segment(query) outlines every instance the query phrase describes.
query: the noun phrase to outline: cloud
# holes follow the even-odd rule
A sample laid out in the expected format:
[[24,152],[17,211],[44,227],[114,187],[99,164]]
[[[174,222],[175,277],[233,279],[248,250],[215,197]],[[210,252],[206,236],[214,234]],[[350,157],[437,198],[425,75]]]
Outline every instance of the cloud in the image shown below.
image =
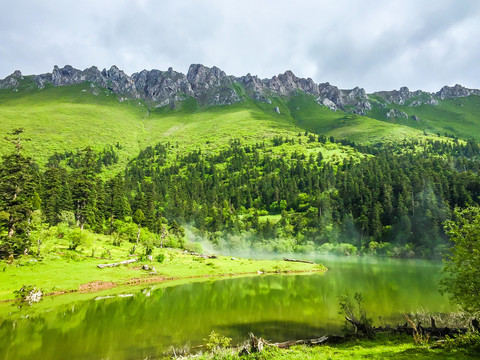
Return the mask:
[[91,66],[106,67],[115,64],[129,73],[154,68],[165,69],[171,66],[185,73],[191,63],[202,63],[208,66],[216,65],[230,74],[240,76],[248,72],[264,77],[270,77],[290,68],[297,76],[311,77],[318,82],[329,82],[343,88],[364,87],[369,91],[398,88],[405,85],[411,88],[435,91],[445,84],[461,83],[466,86],[480,88],[476,60],[480,55],[480,45],[476,39],[480,34],[480,3],[476,1],[417,1],[411,0],[383,2],[367,0],[361,2],[352,0],[325,1],[245,0],[187,0],[165,1],[90,0],[78,1],[63,0],[37,1],[18,0],[4,5],[0,17],[0,77],[4,77],[18,69],[27,74],[51,71],[55,64],[85,68]]

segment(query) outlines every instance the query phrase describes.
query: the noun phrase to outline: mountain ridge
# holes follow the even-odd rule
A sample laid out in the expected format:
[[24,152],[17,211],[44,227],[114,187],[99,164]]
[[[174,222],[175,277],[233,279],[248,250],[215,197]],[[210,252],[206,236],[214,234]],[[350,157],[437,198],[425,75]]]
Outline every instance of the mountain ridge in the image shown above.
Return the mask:
[[29,79],[36,86],[41,89],[48,85],[61,86],[90,82],[110,90],[119,95],[126,96],[120,99],[141,99],[150,103],[157,107],[170,106],[174,107],[175,103],[193,97],[201,104],[210,106],[221,105],[232,105],[243,101],[248,97],[263,103],[271,103],[273,97],[284,97],[293,95],[299,91],[314,96],[318,104],[334,111],[341,110],[361,115],[367,114],[377,102],[382,108],[387,104],[406,105],[413,107],[426,104],[436,106],[440,100],[480,95],[480,90],[466,88],[458,84],[452,87],[446,85],[436,93],[425,92],[421,90],[411,91],[406,87],[390,91],[381,91],[368,94],[363,88],[341,89],[329,83],[316,83],[310,78],[299,78],[290,70],[269,79],[261,79],[255,75],[248,74],[240,77],[228,75],[216,66],[208,67],[201,64],[191,64],[186,75],[170,68],[166,71],[156,70],[144,70],[128,75],[115,65],[101,71],[95,66],[82,70],[76,69],[69,65],[59,68],[56,64],[51,73],[25,76],[18,70],[0,81],[0,89],[12,89],[16,91],[21,88],[22,80]]

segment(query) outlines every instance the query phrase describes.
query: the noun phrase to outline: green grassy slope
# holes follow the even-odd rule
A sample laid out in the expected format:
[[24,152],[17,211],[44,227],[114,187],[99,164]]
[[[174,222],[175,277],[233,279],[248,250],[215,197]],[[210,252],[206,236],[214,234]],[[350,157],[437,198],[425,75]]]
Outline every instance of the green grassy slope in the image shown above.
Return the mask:
[[[306,130],[320,134],[366,143],[391,140],[400,140],[406,137],[422,137],[423,132],[417,129],[361,116],[353,115],[340,111],[335,112],[318,105],[313,97],[302,94],[298,94],[288,99],[275,98],[271,104],[248,101],[230,106],[221,106],[206,108],[200,108],[194,99],[189,99],[179,104],[175,110],[168,108],[150,108],[140,100],[119,102],[119,96],[106,89],[88,83],[60,87],[48,86],[44,89],[35,89],[26,79],[26,84],[21,91],[0,90],[0,127],[4,135],[16,127],[25,127],[25,136],[33,140],[24,144],[26,151],[43,166],[54,152],[74,151],[89,146],[97,150],[119,143],[121,149],[117,151],[120,159],[118,163],[109,168],[108,173],[113,173],[123,169],[127,161],[137,155],[140,150],[161,141],[169,141],[175,150],[186,151],[196,148],[216,150],[228,145],[231,139],[240,138],[244,144],[265,141],[276,136],[295,137]],[[0,149],[0,154],[8,151],[9,147],[4,145]],[[273,110],[278,106],[280,115]]]
[[[464,139],[471,138],[480,139],[480,96],[473,95],[465,98],[461,98],[441,100],[437,106],[427,105],[415,106],[388,104],[382,106],[382,101],[377,97],[373,97],[375,105],[368,115],[370,117],[391,123],[401,124],[413,128],[423,130],[429,133],[439,133],[443,135],[446,133],[457,136]],[[386,118],[386,113],[391,109],[396,109],[407,114],[410,118],[396,118],[392,120]],[[421,119],[417,122],[411,118],[415,115]]]
[[288,105],[292,117],[298,126],[312,131],[319,134],[322,133],[340,139],[348,138],[347,139],[361,143],[372,143],[384,141],[396,141],[408,137],[422,137],[423,133],[408,126],[404,126],[397,124],[383,122],[364,116],[346,113],[342,111],[332,111],[324,107],[319,106],[313,97],[301,94],[289,98]]

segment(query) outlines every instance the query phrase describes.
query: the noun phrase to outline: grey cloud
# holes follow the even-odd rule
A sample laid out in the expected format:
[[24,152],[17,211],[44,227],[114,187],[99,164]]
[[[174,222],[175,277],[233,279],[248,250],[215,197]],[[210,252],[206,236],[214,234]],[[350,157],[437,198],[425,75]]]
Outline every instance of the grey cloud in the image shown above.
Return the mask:
[[343,88],[364,87],[369,91],[397,88],[404,85],[414,89],[420,88],[434,92],[445,84],[461,83],[467,86],[480,88],[480,80],[476,71],[476,60],[480,55],[480,46],[476,40],[480,34],[480,3],[474,0],[456,1],[419,1],[411,0],[384,2],[369,0],[360,2],[352,0],[325,1],[247,0],[242,1],[224,0],[129,1],[125,0],[43,1],[19,0],[2,5],[0,15],[0,78],[5,77],[18,68],[24,73],[39,73],[50,71],[55,64],[84,68],[95,65],[101,68],[115,64],[128,73],[154,68],[165,69],[171,66],[180,71],[186,72],[190,63],[203,63],[209,66],[216,65],[228,73],[240,76],[249,72],[264,77],[270,77],[290,68],[297,76],[311,77],[318,82],[328,82]]

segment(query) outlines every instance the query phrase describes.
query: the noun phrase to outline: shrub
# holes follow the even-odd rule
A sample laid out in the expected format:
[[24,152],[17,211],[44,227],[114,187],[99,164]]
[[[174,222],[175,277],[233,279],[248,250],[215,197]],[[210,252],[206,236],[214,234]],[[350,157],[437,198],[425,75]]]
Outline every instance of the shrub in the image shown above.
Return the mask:
[[360,331],[369,337],[373,335],[373,320],[367,316],[367,314],[363,304],[363,296],[359,293],[355,293],[353,299],[347,294],[339,295],[339,303],[340,309],[339,314],[343,315],[346,319],[354,328],[354,331],[356,335]]
[[210,334],[209,335],[208,339],[204,339],[208,342],[205,345],[205,346],[207,350],[212,351],[218,350],[223,348],[227,348],[230,344],[232,339],[221,335],[212,330]]
[[475,354],[480,354],[480,333],[476,332],[466,332],[468,333],[458,335],[452,338],[447,336],[443,345],[446,349],[450,350],[459,349],[463,349],[467,350],[467,352]]
[[163,263],[165,259],[165,255],[163,253],[159,253],[161,254],[158,254],[155,258],[156,261],[160,263]]
[[78,246],[83,245],[88,243],[89,237],[87,232],[82,230],[78,228],[71,230],[67,235],[67,240],[69,241],[69,245],[68,249],[71,250],[76,250]]

